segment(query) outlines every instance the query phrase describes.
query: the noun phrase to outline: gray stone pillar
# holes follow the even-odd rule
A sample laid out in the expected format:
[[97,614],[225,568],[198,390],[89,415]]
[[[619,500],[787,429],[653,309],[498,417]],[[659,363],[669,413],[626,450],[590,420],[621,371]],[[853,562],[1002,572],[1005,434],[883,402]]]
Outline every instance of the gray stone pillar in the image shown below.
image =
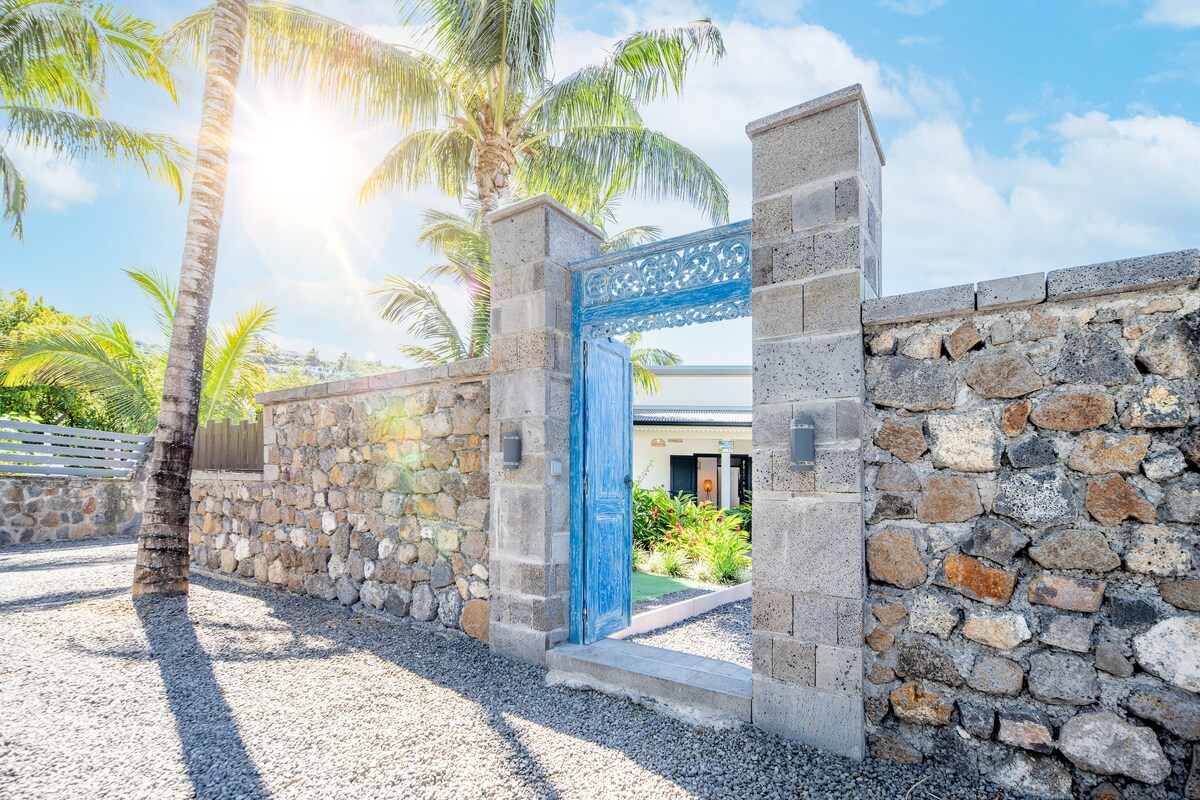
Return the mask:
[[[861,302],[880,292],[880,171],[883,159],[860,85],[854,86],[748,124],[753,153],[754,518],[753,671],[753,722],[758,726],[827,751],[861,759],[864,753],[863,664],[862,657],[865,593],[861,429],[865,394]],[[815,419],[817,448],[815,472],[789,471],[790,421],[799,415]]]
[[[489,215],[492,270],[490,472],[491,485],[490,646],[494,652],[531,663],[543,663],[545,650],[565,640],[568,634],[570,506],[569,485],[571,362],[571,282],[568,264],[598,255],[602,234],[544,194],[500,209]],[[517,469],[503,469],[501,450],[504,432],[520,431],[523,457]]]

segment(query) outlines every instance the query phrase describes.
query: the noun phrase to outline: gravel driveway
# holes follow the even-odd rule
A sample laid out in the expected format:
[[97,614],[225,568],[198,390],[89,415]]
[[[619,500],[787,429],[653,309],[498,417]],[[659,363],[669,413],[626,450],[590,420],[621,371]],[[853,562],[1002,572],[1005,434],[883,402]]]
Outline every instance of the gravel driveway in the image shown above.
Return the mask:
[[721,606],[705,613],[664,628],[630,637],[630,641],[684,653],[731,662],[747,668],[752,667],[751,601],[746,599]]
[[327,603],[195,576],[190,602],[158,602],[137,614],[127,594],[134,548],[130,541],[27,546],[0,550],[0,798],[541,798],[900,798],[924,776],[910,798],[999,798],[1006,794],[966,783],[951,770],[894,767],[870,760],[860,764],[824,756],[752,729],[721,731],[694,729],[641,707],[589,692],[544,687],[544,670],[492,657],[480,643],[361,616]]

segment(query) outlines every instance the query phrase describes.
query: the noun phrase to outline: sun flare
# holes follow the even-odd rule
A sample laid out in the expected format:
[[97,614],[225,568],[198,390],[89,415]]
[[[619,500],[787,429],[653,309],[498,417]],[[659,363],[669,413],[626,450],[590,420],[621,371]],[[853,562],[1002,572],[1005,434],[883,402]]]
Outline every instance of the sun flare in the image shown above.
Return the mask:
[[250,205],[254,210],[306,216],[330,214],[337,206],[353,201],[349,142],[328,120],[305,108],[269,107],[249,113],[242,131],[237,133],[235,148],[244,167]]

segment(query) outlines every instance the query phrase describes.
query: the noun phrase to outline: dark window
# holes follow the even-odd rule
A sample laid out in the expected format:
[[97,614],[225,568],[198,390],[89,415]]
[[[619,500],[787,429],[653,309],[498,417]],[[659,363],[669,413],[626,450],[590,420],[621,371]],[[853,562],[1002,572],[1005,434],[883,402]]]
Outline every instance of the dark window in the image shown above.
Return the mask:
[[697,465],[695,456],[671,455],[670,460],[670,490],[672,495],[677,496],[684,494],[695,496],[697,492]]

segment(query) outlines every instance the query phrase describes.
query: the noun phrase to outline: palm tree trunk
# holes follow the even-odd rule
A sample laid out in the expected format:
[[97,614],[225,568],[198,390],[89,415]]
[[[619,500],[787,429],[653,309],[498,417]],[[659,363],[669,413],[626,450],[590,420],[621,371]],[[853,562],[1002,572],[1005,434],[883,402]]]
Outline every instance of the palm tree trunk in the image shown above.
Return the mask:
[[512,169],[515,159],[511,146],[499,136],[492,134],[485,137],[484,143],[479,149],[475,170],[476,185],[482,212],[484,216],[496,210],[508,190]]
[[218,0],[207,54],[206,73],[196,162],[191,188],[177,305],[169,348],[160,413],[150,468],[149,484],[133,582],[133,596],[187,594],[189,570],[190,471],[200,401],[204,353],[228,170],[229,152],[240,71],[247,28],[248,0]]

